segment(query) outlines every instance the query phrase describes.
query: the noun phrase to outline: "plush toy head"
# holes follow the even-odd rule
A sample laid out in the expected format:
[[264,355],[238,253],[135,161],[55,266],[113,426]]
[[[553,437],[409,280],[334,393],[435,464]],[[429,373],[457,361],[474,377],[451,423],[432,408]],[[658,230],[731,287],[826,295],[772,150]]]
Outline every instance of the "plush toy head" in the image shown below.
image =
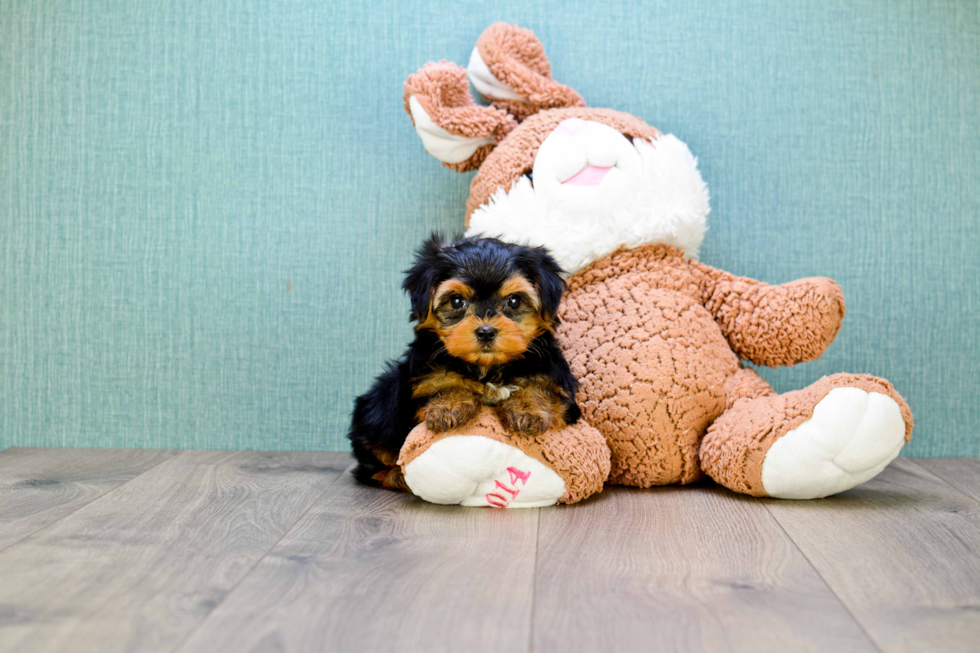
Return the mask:
[[[467,70],[450,63],[429,64],[406,81],[405,105],[428,152],[458,172],[479,169],[471,184],[466,213],[468,233],[499,236],[505,240],[547,246],[567,272],[573,273],[624,245],[630,247],[656,242],[672,245],[695,258],[705,233],[709,208],[707,188],[686,145],[671,135],[664,135],[635,116],[607,109],[587,108],[579,93],[554,81],[542,45],[531,31],[498,22],[480,36]],[[467,75],[491,106],[477,106],[469,93]]]

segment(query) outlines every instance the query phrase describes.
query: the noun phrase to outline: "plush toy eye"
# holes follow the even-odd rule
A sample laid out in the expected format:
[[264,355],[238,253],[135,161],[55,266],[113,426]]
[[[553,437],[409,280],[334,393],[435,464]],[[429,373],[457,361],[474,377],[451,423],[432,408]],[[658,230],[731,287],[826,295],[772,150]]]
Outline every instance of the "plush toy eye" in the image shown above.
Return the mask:
[[465,306],[465,301],[461,296],[455,295],[450,298],[450,306],[455,310],[459,310]]
[[514,310],[518,309],[521,305],[522,301],[520,295],[512,295],[507,298],[506,302],[507,308]]

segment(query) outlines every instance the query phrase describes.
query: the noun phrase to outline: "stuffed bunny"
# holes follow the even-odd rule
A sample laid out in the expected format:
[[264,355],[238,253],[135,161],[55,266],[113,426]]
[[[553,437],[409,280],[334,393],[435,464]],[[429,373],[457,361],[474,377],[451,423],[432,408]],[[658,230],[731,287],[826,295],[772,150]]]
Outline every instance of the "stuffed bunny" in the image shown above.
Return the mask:
[[[641,487],[692,482],[706,475],[734,491],[756,496],[803,499],[833,495],[871,479],[896,457],[911,435],[913,420],[909,407],[888,381],[868,375],[834,374],[801,390],[780,394],[742,361],[774,367],[818,359],[838,333],[845,310],[841,289],[832,280],[816,276],[775,286],[731,274],[697,261],[709,210],[708,190],[686,145],[634,116],[608,109],[586,107],[579,93],[554,81],[542,45],[531,31],[497,22],[480,35],[466,70],[450,62],[428,64],[405,82],[404,104],[427,151],[455,171],[477,170],[466,206],[467,232],[548,247],[569,275],[558,334],[566,355],[581,384],[578,399],[585,421],[603,435],[611,454],[610,483]],[[455,484],[457,494],[472,486],[486,487],[496,470],[451,475],[418,463],[437,440],[422,427],[413,433],[402,452],[403,468],[412,489]],[[470,95],[467,77],[490,105],[477,106]],[[446,469],[457,463],[451,456],[438,461]],[[523,448],[520,437],[510,437],[509,446]],[[426,488],[422,497],[446,501]]]

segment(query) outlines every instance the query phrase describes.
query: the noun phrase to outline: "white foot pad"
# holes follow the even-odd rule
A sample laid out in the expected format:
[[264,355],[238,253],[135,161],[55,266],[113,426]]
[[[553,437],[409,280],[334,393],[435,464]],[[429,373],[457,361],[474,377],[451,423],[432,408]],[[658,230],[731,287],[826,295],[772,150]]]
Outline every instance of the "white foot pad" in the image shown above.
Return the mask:
[[512,446],[481,436],[460,435],[446,438],[437,442],[404,468],[405,480],[414,494],[431,503],[510,508],[528,508],[554,505],[565,492],[565,483],[556,472]]
[[765,491],[772,497],[790,499],[808,499],[825,497],[852,488],[873,478],[898,455],[905,441],[905,423],[898,405],[892,398],[884,394],[846,387],[833,389],[814,408],[812,417],[776,441],[767,452],[762,468],[762,481]]

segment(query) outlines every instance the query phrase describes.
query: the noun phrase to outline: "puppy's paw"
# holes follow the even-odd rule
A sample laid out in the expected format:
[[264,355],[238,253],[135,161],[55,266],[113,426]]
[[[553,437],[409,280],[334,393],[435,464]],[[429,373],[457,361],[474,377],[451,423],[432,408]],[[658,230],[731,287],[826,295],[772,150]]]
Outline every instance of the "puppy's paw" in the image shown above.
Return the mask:
[[552,423],[551,415],[547,411],[541,410],[529,409],[525,406],[505,405],[501,407],[500,414],[505,427],[509,430],[528,436],[532,436],[548,430]]
[[435,434],[463,426],[475,418],[479,411],[481,405],[476,399],[451,402],[445,401],[431,402],[426,411],[425,422],[428,429]]

